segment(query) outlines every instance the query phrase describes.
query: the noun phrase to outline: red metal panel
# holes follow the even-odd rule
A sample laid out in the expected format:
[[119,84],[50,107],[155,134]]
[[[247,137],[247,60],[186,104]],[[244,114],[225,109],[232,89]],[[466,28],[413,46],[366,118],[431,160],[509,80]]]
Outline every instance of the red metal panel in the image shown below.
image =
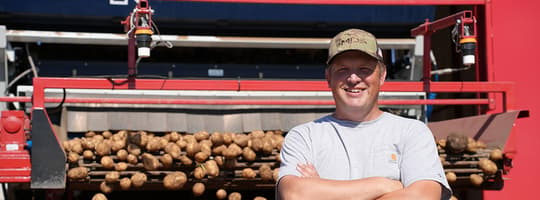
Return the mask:
[[540,42],[538,20],[540,16],[540,1],[532,0],[513,1],[509,0],[497,0],[486,3],[486,28],[488,75],[488,81],[511,81],[516,83],[515,98],[517,99],[516,108],[530,110],[530,118],[518,119],[506,146],[513,146],[515,153],[513,163],[514,167],[506,178],[504,189],[500,191],[484,191],[485,199],[495,200],[518,199],[536,199],[538,195],[538,180],[540,180],[540,173],[536,173],[540,164],[538,156],[538,148],[540,144],[540,134],[538,134],[538,124],[540,120],[540,95],[538,91],[540,67],[538,63],[538,46]]
[[208,2],[233,3],[259,3],[282,4],[309,4],[332,5],[482,5],[486,3],[486,0],[161,0],[164,1],[185,1]]

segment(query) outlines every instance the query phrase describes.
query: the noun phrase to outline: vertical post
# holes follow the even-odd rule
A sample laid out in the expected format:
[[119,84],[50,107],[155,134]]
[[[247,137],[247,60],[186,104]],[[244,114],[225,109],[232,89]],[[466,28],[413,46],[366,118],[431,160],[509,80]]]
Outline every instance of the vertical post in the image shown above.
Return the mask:
[[136,50],[136,41],[134,31],[131,31],[128,36],[128,88],[131,89],[135,89],[135,84],[137,72],[137,68],[136,57],[137,59]]
[[[6,26],[0,26],[0,97],[6,96],[5,95],[5,91],[8,83],[6,82],[8,81],[7,76],[8,73],[7,68],[8,70],[6,55],[7,39],[6,32]],[[0,106],[0,110],[6,110],[7,108],[6,103],[1,103]]]
[[431,69],[432,67],[430,54],[431,48],[431,40],[432,32],[426,32],[424,35],[424,44],[423,67],[423,75],[422,79],[424,84],[424,91],[429,94],[430,89],[431,73]]

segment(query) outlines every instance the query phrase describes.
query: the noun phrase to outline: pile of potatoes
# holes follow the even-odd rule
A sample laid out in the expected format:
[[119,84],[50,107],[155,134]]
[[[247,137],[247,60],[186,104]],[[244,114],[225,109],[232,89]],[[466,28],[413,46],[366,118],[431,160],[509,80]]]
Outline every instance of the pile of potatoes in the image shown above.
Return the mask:
[[[147,173],[153,171],[164,171],[163,188],[171,190],[181,190],[188,180],[194,182],[192,190],[195,197],[204,194],[205,186],[202,180],[231,174],[222,171],[235,171],[238,167],[238,162],[247,163],[241,173],[241,177],[234,178],[253,179],[259,177],[263,181],[276,181],[280,159],[279,154],[284,138],[281,131],[253,131],[249,133],[225,133],[215,132],[211,134],[205,131],[189,134],[183,134],[176,132],[170,132],[160,135],[142,131],[131,131],[121,130],[114,133],[108,131],[98,132],[90,131],[85,133],[84,137],[63,141],[63,147],[67,155],[67,162],[69,163],[68,178],[73,181],[89,181],[91,171],[106,171],[104,180],[100,185],[100,191],[106,194],[116,190],[127,190],[134,188],[142,187],[154,173]],[[272,162],[255,165],[249,164],[258,161],[262,157],[273,158]],[[240,199],[240,193],[230,193],[228,199]],[[227,196],[225,190],[218,190],[216,198]],[[104,194],[96,194],[95,199],[103,199]],[[259,166],[256,171],[249,166]]]
[[[441,156],[441,160],[446,171],[446,178],[450,184],[456,183],[458,176],[455,172],[452,171],[453,163],[460,161],[470,161],[477,164],[471,164],[481,171],[480,173],[461,173],[462,177],[466,175],[470,182],[474,186],[481,186],[484,181],[496,175],[499,169],[497,163],[501,166],[504,156],[503,152],[497,148],[491,148],[490,150],[484,142],[475,140],[473,138],[460,134],[452,133],[445,139],[441,139],[437,140],[437,143],[439,154],[446,154],[446,157]],[[451,155],[455,159],[457,158],[461,160],[454,160],[450,161],[446,158]]]

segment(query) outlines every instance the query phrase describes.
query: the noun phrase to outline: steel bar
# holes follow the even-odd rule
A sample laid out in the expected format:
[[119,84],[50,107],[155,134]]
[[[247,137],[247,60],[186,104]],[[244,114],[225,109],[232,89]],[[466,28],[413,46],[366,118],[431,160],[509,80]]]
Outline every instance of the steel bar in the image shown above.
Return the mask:
[[[183,35],[155,35],[151,38],[155,41],[163,40],[171,42],[176,47],[207,47],[216,48],[220,47],[225,48],[282,48],[305,49],[327,49],[329,44],[330,38],[298,38],[276,37],[248,37],[236,36],[238,37]],[[47,43],[70,44],[107,45],[118,45],[125,46],[129,43],[126,34],[104,33],[74,32],[39,31],[23,30],[7,30],[6,36],[8,41],[13,42],[36,42]],[[378,39],[379,46],[383,49],[413,49],[415,44],[414,39],[406,39],[391,38],[387,39]]]

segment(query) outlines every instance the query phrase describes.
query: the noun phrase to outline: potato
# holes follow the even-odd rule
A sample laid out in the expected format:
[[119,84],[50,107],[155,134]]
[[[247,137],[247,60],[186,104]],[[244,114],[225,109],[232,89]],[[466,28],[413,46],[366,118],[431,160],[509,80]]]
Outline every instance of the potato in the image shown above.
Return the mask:
[[100,193],[96,193],[92,198],[91,200],[107,200],[106,196],[104,194]]
[[444,149],[446,146],[446,139],[441,139],[437,140],[437,145]]
[[134,144],[128,144],[127,147],[127,151],[131,154],[138,156],[140,155],[142,151],[141,150],[141,149],[138,145]]
[[224,165],[224,158],[221,156],[218,156],[214,157],[214,159],[216,162],[218,166],[219,167],[223,167]]
[[250,132],[251,139],[252,138],[262,138],[266,135],[265,134],[262,130],[257,130]]
[[122,149],[116,152],[117,159],[120,161],[124,161],[127,160],[128,155],[129,155],[127,151],[123,149]]
[[113,183],[117,182],[120,176],[119,172],[115,171],[110,171],[112,172],[108,172],[105,176],[105,182],[110,184]]
[[115,164],[113,160],[110,156],[103,156],[100,161],[101,164],[103,168],[107,169],[111,169],[114,168],[114,164]]
[[160,167],[160,163],[158,159],[154,156],[148,153],[144,153],[142,156],[142,160],[144,168],[149,171],[158,169]]
[[131,186],[131,179],[126,177],[125,177],[121,179],[119,184],[121,189],[124,190],[128,190]]
[[228,197],[228,200],[241,200],[242,198],[241,194],[237,192],[235,192],[231,193]]
[[186,140],[181,139],[179,140],[178,140],[175,144],[182,149],[185,149],[186,148],[188,143],[187,142]]
[[212,153],[212,151],[211,146],[210,146],[206,144],[201,144],[200,147],[201,147],[200,151],[203,152],[204,152],[209,155],[213,154]]
[[476,140],[476,145],[478,149],[486,149],[487,147],[487,145],[483,142],[478,140],[477,142]]
[[210,155],[205,152],[199,152],[195,154],[194,158],[196,162],[201,163],[205,162],[208,158],[209,156]]
[[258,196],[253,199],[254,200],[268,200],[264,197]]
[[226,132],[228,133],[224,133],[223,136],[223,142],[225,145],[229,145],[233,143],[233,141],[234,133]]
[[184,137],[183,135],[183,140],[187,143],[197,142],[197,141],[194,136],[195,135],[185,135]]
[[93,151],[89,150],[85,150],[83,153],[83,159],[88,160],[92,160],[94,159],[94,155]]
[[125,148],[126,144],[125,140],[115,140],[117,141],[112,141],[111,148],[112,152],[118,152],[119,150],[123,150]]
[[262,139],[260,138],[255,138],[251,139],[251,147],[255,152],[259,152],[262,151],[263,147],[264,144]]
[[187,181],[187,177],[184,172],[174,172],[165,176],[163,183],[165,188],[171,190],[178,190],[182,188]]
[[273,137],[274,143],[275,146],[273,147],[276,148],[279,152],[281,149],[283,144],[284,138],[282,135],[275,134],[271,137]]
[[218,132],[215,132],[210,135],[210,139],[213,144],[213,146],[218,146],[222,145],[224,141],[223,140],[223,136],[222,134]]
[[96,135],[92,137],[92,138],[96,144],[104,141],[104,137],[101,135]]
[[200,145],[196,142],[191,142],[187,144],[186,149],[186,155],[190,157],[193,157],[196,153],[200,152]]
[[456,182],[457,178],[456,174],[453,172],[447,172],[446,175],[447,180],[449,183],[453,183]]
[[168,154],[165,154],[163,155],[159,158],[160,163],[161,162],[162,163],[164,168],[171,168],[173,165],[173,160],[172,156]]
[[502,160],[503,158],[503,154],[501,150],[499,149],[495,149],[491,151],[490,154],[489,158],[494,161]]
[[492,161],[488,159],[483,158],[481,159],[480,159],[478,164],[480,169],[486,174],[488,175],[492,175],[496,174],[496,173],[498,169],[496,164]]
[[159,138],[160,146],[160,150],[165,148],[165,147],[169,142],[169,140],[163,137],[161,137]]
[[467,136],[460,134],[453,133],[449,135],[446,140],[446,148],[450,154],[451,153],[457,154],[461,153],[467,148],[468,140]]
[[138,146],[143,147],[147,145],[148,140],[148,136],[147,132],[143,131],[139,131],[137,132],[131,132],[128,134],[128,138],[129,142],[137,145]]
[[195,183],[193,186],[192,191],[194,196],[200,196],[204,193],[205,189],[205,185],[202,183]]
[[254,170],[250,168],[244,168],[242,171],[242,177],[246,178],[247,179],[252,179],[256,177],[256,174]]
[[182,156],[181,155],[180,160],[183,166],[184,165],[188,165],[188,166],[193,164],[193,162],[189,157],[185,156]]
[[268,155],[272,154],[274,146],[271,140],[272,139],[263,139],[263,145],[262,152],[267,155]]
[[216,192],[216,198],[219,200],[221,200],[227,198],[227,194],[226,190],[222,189],[218,189]]
[[470,178],[471,183],[475,186],[480,186],[483,182],[484,181],[482,176],[481,176],[477,174],[471,174],[469,178]]
[[97,143],[95,149],[96,155],[101,156],[106,156],[111,154],[111,146],[105,142],[99,142],[101,143]]
[[273,180],[273,172],[271,168],[268,164],[262,164],[259,168],[259,174],[262,180],[268,181],[269,180]]
[[220,145],[216,147],[215,146],[212,150],[212,153],[215,155],[222,155],[222,152],[226,149],[228,148],[226,146],[222,144],[223,145]]
[[199,142],[203,140],[208,139],[210,135],[209,134],[208,132],[204,131],[200,131],[198,132],[193,135],[195,139]]
[[101,182],[100,187],[101,192],[106,193],[104,194],[108,194],[111,193],[113,189],[112,186],[112,185],[107,184],[105,181],[103,182]]
[[84,137],[81,141],[81,145],[84,150],[94,150],[95,146],[94,140],[85,138]]
[[179,141],[177,140],[181,139],[181,135],[178,132],[174,131],[172,132],[170,132],[169,135],[169,142],[174,142],[172,143]]
[[149,152],[156,152],[160,150],[162,145],[161,142],[161,138],[158,137],[154,137],[150,139],[149,140],[146,146],[146,150]]
[[112,137],[112,133],[110,131],[106,130],[107,131],[104,131],[100,134],[106,139],[108,139]]
[[177,144],[173,143],[169,143],[164,147],[164,151],[168,154],[173,158],[175,159],[179,159],[181,155],[181,150],[179,146]]
[[233,139],[234,143],[238,145],[238,146],[242,148],[247,146],[250,139],[249,136],[242,134],[236,134]]
[[147,181],[147,177],[144,173],[138,172],[136,172],[131,178],[131,182],[134,187],[141,187]]
[[275,182],[277,182],[279,178],[279,168],[275,168],[273,171],[273,178]]
[[249,161],[247,162],[251,162],[255,160],[256,158],[256,153],[250,148],[249,147],[245,147],[243,150],[242,155],[244,160]]
[[90,138],[95,136],[97,134],[93,131],[89,131],[85,133],[85,137],[89,137]]
[[136,165],[138,163],[138,159],[137,156],[133,155],[134,154],[129,154],[126,159],[127,162],[131,164]]
[[62,141],[62,146],[65,152],[69,152],[71,148],[71,142],[66,140],[67,141]]
[[204,167],[206,171],[206,175],[207,174],[210,176],[217,177],[219,174],[219,168],[215,160],[209,160],[204,163]]
[[70,151],[75,153],[80,154],[82,153],[84,149],[83,148],[80,141],[72,141],[70,147]]
[[233,143],[234,144],[229,145],[228,149],[231,149],[234,154],[236,154],[237,157],[238,155],[242,154],[242,148],[237,145]]
[[468,138],[467,147],[466,149],[467,151],[472,153],[476,153],[478,149],[477,144],[477,143],[473,138],[469,137]]
[[79,156],[80,158],[79,154],[78,154],[74,152],[69,152],[67,160],[69,161],[67,162],[74,164],[78,162],[79,160]]
[[206,145],[210,147],[214,146],[213,145],[213,144],[210,139],[206,139],[199,142],[199,143],[202,147],[202,145]]
[[75,167],[77,168],[73,168],[69,169],[68,173],[68,177],[73,180],[82,179],[86,178],[88,175],[89,170],[87,168],[83,167]]
[[120,163],[116,163],[115,166],[115,170],[118,171],[123,171],[127,170],[128,166],[127,163],[123,162],[118,162]]
[[193,175],[195,179],[203,179],[206,175],[206,171],[201,167],[196,167],[193,172]]

